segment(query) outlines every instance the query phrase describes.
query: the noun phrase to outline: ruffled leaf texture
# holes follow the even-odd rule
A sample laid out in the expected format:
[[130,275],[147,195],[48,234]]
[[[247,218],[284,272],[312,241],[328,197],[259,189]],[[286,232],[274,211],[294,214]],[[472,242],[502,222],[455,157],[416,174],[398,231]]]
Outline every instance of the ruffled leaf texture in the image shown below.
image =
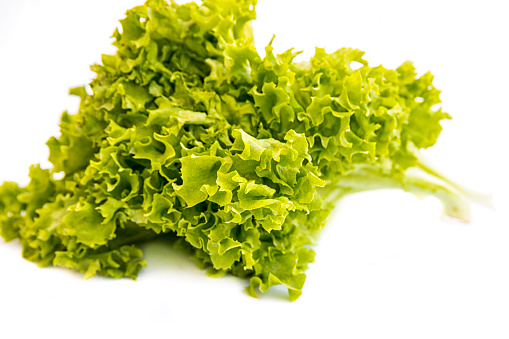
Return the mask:
[[[78,270],[88,278],[94,275],[135,278],[145,264],[138,243],[161,237],[172,237],[176,247],[188,253],[200,267],[249,279],[248,293],[266,292],[273,284],[288,287],[290,299],[295,300],[301,295],[307,266],[314,261],[313,246],[326,222],[335,201],[345,194],[364,190],[391,187],[401,188],[419,194],[434,194],[443,200],[448,215],[468,219],[468,210],[457,187],[448,184],[420,161],[418,150],[432,146],[441,132],[440,121],[450,117],[435,106],[441,101],[428,72],[418,78],[412,63],[406,63],[395,70],[369,66],[360,50],[344,48],[330,54],[319,48],[309,62],[294,63],[297,53],[290,50],[276,56],[270,42],[263,57],[255,48],[250,23],[255,17],[256,0],[204,0],[201,6],[192,3],[180,5],[162,0],[148,0],[145,5],[131,9],[113,35],[117,52],[113,55],[103,55],[101,64],[91,67],[97,75],[88,87],[73,88],[70,93],[82,99],[77,114],[64,113],[60,123],[61,135],[48,140],[52,170],[31,166],[29,185],[25,188],[9,181],[0,186],[0,232],[6,240],[20,239],[23,257],[42,266],[53,265]],[[432,179],[409,173],[409,168],[427,173]],[[54,174],[61,172],[64,178],[54,180]]]

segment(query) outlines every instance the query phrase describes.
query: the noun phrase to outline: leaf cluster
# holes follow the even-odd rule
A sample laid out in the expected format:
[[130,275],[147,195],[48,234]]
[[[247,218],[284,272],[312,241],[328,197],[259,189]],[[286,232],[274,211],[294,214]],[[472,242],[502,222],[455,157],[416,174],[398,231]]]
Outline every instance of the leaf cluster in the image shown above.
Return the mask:
[[[435,194],[444,201],[448,214],[461,217],[466,213],[457,192],[446,184],[410,174],[412,168],[440,177],[420,161],[418,149],[432,147],[441,131],[440,121],[450,117],[435,106],[441,102],[430,73],[417,77],[412,63],[406,63],[395,70],[369,66],[360,50],[344,48],[330,54],[319,48],[309,62],[297,63],[292,60],[299,54],[290,50],[276,56],[270,42],[263,57],[254,47],[251,22],[255,17],[256,0],[204,0],[201,6],[192,3],[180,5],[162,0],[148,0],[145,5],[131,9],[114,34],[116,54],[102,56],[102,64],[91,66],[96,76],[89,86],[71,89],[71,93],[82,98],[77,114],[64,113],[60,123],[61,135],[48,140],[52,170],[31,166],[29,186],[23,188],[9,181],[0,187],[0,231],[5,240],[20,239],[24,258],[42,265],[55,265],[77,270],[88,276],[135,277],[145,264],[137,244],[160,237],[172,237],[175,246],[189,254],[199,266],[216,273],[228,273],[251,280],[247,292],[255,297],[257,289],[263,292],[280,283],[288,288],[291,301],[299,297],[305,280],[305,270],[314,259],[313,245],[326,222],[335,201],[344,194],[375,188],[398,187],[419,194]],[[54,179],[56,173],[64,173],[61,179]]]

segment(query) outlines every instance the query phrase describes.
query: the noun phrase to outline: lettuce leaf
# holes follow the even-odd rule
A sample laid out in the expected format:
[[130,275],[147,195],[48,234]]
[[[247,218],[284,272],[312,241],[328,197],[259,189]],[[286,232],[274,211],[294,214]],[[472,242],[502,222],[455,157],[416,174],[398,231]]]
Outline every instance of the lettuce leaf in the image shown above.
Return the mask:
[[[433,194],[442,200],[448,215],[468,220],[468,204],[463,191],[423,163],[418,150],[434,145],[442,129],[440,122],[451,117],[434,106],[441,101],[429,73],[417,77],[414,66],[407,62],[395,70],[370,66],[358,49],[344,48],[330,54],[319,48],[308,62],[296,63],[292,60],[299,54],[292,50],[276,55],[270,42],[262,57],[254,47],[251,21],[256,17],[254,0],[204,0],[201,7],[194,3],[181,5],[163,0],[150,0],[129,11],[113,35],[117,52],[113,55],[103,55],[101,64],[91,66],[97,76],[90,84],[90,95],[82,86],[69,92],[82,98],[77,114],[63,113],[60,126],[61,134],[48,140],[52,170],[33,166],[30,170],[31,181],[25,188],[9,181],[0,186],[0,233],[7,241],[19,238],[24,258],[42,265],[62,266],[82,272],[86,278],[96,275],[136,278],[138,272],[145,264],[138,243],[165,236],[174,237],[175,246],[190,255],[199,266],[217,274],[228,273],[251,280],[246,292],[253,296],[275,285],[285,285],[292,301],[301,295],[308,265],[314,261],[313,246],[326,222],[336,200],[348,193],[381,188],[400,188],[419,195]],[[63,178],[55,180],[53,174],[63,172]],[[354,71],[352,62],[362,66]]]

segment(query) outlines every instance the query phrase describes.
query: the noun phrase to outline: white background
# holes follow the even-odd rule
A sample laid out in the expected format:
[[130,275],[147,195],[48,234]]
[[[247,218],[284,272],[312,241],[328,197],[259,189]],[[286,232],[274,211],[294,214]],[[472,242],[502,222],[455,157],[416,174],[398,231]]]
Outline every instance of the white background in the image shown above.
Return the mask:
[[[197,337],[246,338],[302,337],[327,338],[448,338],[509,338],[509,198],[507,131],[509,124],[509,27],[507,1],[405,1],[259,0],[257,20],[254,25],[257,46],[260,53],[276,32],[275,49],[279,53],[290,47],[306,51],[300,59],[311,57],[316,45],[330,52],[343,46],[363,49],[370,64],[394,68],[406,60],[413,60],[420,74],[432,70],[436,86],[442,90],[443,108],[455,118],[442,124],[445,129],[436,146],[425,152],[432,163],[448,176],[468,188],[493,195],[494,210],[473,205],[471,224],[442,221],[440,204],[433,198],[421,200],[400,191],[380,191],[354,195],[339,203],[316,249],[316,263],[309,269],[303,296],[293,304],[287,301],[284,289],[276,289],[257,300],[244,294],[245,281],[230,277],[212,279],[185,257],[162,243],[144,247],[148,264],[137,281],[94,278],[84,281],[78,273],[56,268],[41,269],[21,258],[19,242],[0,243],[0,337],[4,338],[107,337],[142,338]],[[58,121],[63,110],[77,111],[78,99],[67,96],[68,88],[88,83],[94,77],[88,65],[99,62],[101,54],[114,52],[109,38],[125,11],[143,0],[72,1],[0,0],[0,181],[11,180],[26,185],[29,165],[37,162],[48,168],[46,139],[58,133]]]

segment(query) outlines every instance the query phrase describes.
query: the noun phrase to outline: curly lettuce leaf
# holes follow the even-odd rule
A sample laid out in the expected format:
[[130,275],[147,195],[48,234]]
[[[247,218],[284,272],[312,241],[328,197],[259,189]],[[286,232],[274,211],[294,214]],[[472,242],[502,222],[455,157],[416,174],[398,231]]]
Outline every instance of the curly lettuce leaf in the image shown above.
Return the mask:
[[[348,193],[381,188],[400,188],[418,195],[434,195],[443,201],[447,215],[468,220],[468,193],[423,163],[418,150],[434,145],[442,130],[440,122],[451,117],[435,107],[441,100],[430,73],[417,77],[413,64],[405,63],[395,70],[370,66],[358,49],[342,48],[331,54],[318,47],[310,61],[297,63],[293,60],[299,53],[291,50],[275,55],[271,40],[262,57],[254,47],[251,23],[256,17],[255,0],[204,0],[201,6],[194,3],[181,5],[163,0],[147,0],[145,4],[129,10],[114,34],[116,54],[102,56],[101,64],[91,66],[96,75],[88,91],[83,87],[71,89],[70,93],[81,98],[78,113],[61,115],[60,134],[47,141],[52,169],[30,168],[30,182],[25,188],[9,181],[0,186],[0,234],[7,240],[20,239],[23,257],[42,266],[55,265],[79,271],[87,278],[97,275],[135,278],[145,264],[137,244],[161,237],[172,237],[174,246],[189,255],[201,267],[216,275],[227,273],[250,280],[247,291],[252,297],[277,285],[285,285],[293,302],[301,295],[308,267],[314,260],[314,246],[336,200]],[[63,173],[63,178],[55,179],[55,173]],[[353,62],[362,66],[354,70]]]

